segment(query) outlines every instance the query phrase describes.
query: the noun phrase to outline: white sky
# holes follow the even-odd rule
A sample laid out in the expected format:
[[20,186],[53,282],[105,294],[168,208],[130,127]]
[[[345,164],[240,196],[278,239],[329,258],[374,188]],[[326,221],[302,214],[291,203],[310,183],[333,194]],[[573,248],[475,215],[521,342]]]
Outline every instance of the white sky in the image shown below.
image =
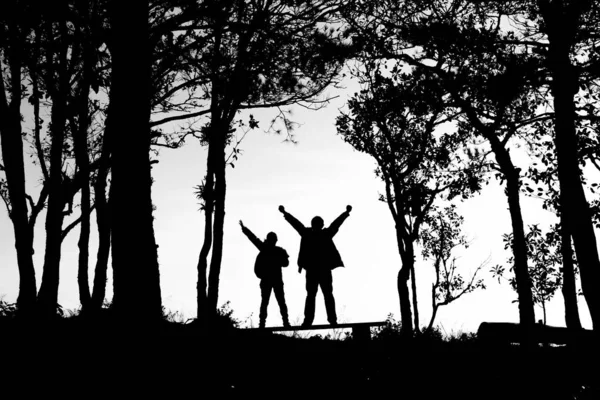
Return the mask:
[[[285,137],[262,133],[274,114],[268,111],[253,112],[262,129],[250,132],[241,145],[243,152],[234,169],[227,168],[227,193],[225,233],[219,304],[229,301],[235,317],[257,327],[260,301],[259,281],[252,272],[257,250],[242,233],[238,223],[240,219],[262,240],[270,230],[277,233],[280,245],[290,253],[290,266],[284,272],[285,293],[292,324],[302,323],[305,294],[305,275],[298,275],[296,262],[300,238],[276,208],[281,204],[307,226],[315,215],[322,216],[327,226],[350,204],[354,209],[334,239],[346,266],[333,271],[334,291],[339,322],[383,321],[391,312],[399,320],[399,307],[396,284],[400,263],[392,218],[386,205],[376,199],[383,186],[374,173],[375,163],[369,156],[356,152],[336,134],[335,119],[346,98],[343,92],[330,91],[342,95],[323,110],[312,112],[296,106],[293,119],[302,124],[296,131],[297,145],[281,142]],[[203,218],[193,192],[205,174],[206,150],[191,141],[179,150],[161,149],[160,163],[153,167],[153,200],[156,206],[154,227],[158,244],[163,304],[168,310],[182,312],[186,318],[195,318],[196,308],[197,259],[203,238]],[[460,264],[466,275],[489,256],[491,260],[481,276],[486,279],[487,289],[467,296],[439,310],[437,320],[448,334],[476,330],[482,321],[518,322],[516,295],[505,281],[499,285],[488,272],[492,265],[504,263],[509,255],[503,248],[501,234],[511,232],[509,214],[503,189],[493,182],[480,195],[460,205],[459,210],[465,218],[464,232],[472,241],[471,247],[461,253]],[[0,213],[0,294],[7,302],[15,302],[18,292],[18,274],[12,227],[4,208]],[[79,306],[77,283],[77,241],[79,232],[76,228],[64,242],[60,277],[59,302],[64,308],[73,309]],[[421,324],[427,324],[431,313],[431,285],[433,281],[433,266],[418,257],[416,266]],[[550,215],[541,209],[540,201],[522,197],[525,225],[547,221]],[[41,214],[37,222],[35,263],[38,287],[41,282],[45,214]],[[559,291],[549,306],[548,321],[549,325],[564,326],[563,297]],[[281,326],[281,320],[276,300],[272,295],[266,326]],[[319,291],[314,324],[327,323],[323,299]],[[580,311],[584,327],[592,328],[585,300],[580,297]],[[34,191],[39,175],[33,166],[28,173],[28,187]],[[95,263],[96,239],[93,235],[90,249],[92,270]],[[112,274],[109,267],[108,298],[112,297]],[[542,319],[541,309],[536,307],[536,319]]]

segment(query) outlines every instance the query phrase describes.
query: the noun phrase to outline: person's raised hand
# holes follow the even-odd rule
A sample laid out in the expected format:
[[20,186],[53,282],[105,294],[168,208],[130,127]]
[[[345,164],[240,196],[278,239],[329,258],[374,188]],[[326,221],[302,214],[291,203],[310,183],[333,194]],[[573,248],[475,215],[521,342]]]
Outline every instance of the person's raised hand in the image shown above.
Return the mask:
[[239,222],[239,223],[242,228],[244,228],[245,227],[241,219]]
[[279,208],[278,208],[281,213],[284,213],[285,211],[285,210],[284,206],[280,205]]
[[346,210],[347,212],[351,212],[352,208],[352,206],[348,205],[347,204]]

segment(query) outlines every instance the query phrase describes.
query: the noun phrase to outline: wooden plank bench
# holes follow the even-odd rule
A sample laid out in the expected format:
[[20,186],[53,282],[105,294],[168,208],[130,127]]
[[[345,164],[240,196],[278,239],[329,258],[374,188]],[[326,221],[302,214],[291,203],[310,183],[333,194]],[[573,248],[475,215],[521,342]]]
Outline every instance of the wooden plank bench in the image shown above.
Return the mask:
[[250,328],[249,330],[264,332],[276,332],[293,331],[291,332],[300,331],[324,330],[328,329],[332,330],[337,329],[346,329],[351,328],[353,340],[357,342],[368,342],[371,337],[370,327],[383,327],[388,323],[385,321],[382,322],[372,322],[350,323],[342,323],[334,325],[327,324],[317,325],[312,325],[308,327],[301,326],[281,327]]
[[[530,336],[534,343],[543,344],[552,344],[565,345],[567,344],[586,345],[593,342],[594,338],[594,331],[585,329],[577,330],[569,329],[565,327],[557,327],[540,324],[536,324],[531,331]],[[477,338],[484,343],[521,343],[521,338],[520,327],[518,323],[490,322],[484,322],[480,324],[477,333]]]

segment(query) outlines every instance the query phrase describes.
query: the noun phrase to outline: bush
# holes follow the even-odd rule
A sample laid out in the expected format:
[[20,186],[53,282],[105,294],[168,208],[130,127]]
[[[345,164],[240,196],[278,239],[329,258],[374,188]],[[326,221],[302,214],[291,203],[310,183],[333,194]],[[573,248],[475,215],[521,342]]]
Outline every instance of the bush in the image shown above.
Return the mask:
[[171,323],[183,324],[186,323],[186,319],[184,315],[179,311],[172,311],[167,309],[163,306],[162,308],[163,318],[164,321]]
[[242,322],[233,316],[233,311],[230,305],[230,301],[227,301],[217,310],[216,327],[214,327],[218,330],[223,329],[239,329]]
[[376,329],[373,335],[373,339],[376,340],[384,341],[388,340],[392,340],[400,338],[401,323],[395,320],[393,314],[389,313],[386,319],[386,324],[384,327]]
[[1,299],[0,297],[0,318],[14,318],[17,312],[17,307],[15,303],[9,303],[3,300],[3,296]]
[[444,342],[444,335],[439,327],[435,326],[430,329],[424,328],[417,337],[424,342],[433,343],[437,343]]

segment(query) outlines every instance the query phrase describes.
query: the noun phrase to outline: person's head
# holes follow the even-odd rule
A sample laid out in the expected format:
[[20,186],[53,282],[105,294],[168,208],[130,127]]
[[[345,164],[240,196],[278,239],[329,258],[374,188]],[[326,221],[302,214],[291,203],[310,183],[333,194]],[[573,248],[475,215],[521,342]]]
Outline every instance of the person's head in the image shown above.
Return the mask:
[[273,232],[269,232],[267,235],[265,243],[269,245],[273,245],[274,246],[277,242],[277,235]]
[[320,230],[323,228],[324,224],[324,223],[323,219],[319,216],[315,216],[312,220],[311,223],[311,227],[315,230]]

